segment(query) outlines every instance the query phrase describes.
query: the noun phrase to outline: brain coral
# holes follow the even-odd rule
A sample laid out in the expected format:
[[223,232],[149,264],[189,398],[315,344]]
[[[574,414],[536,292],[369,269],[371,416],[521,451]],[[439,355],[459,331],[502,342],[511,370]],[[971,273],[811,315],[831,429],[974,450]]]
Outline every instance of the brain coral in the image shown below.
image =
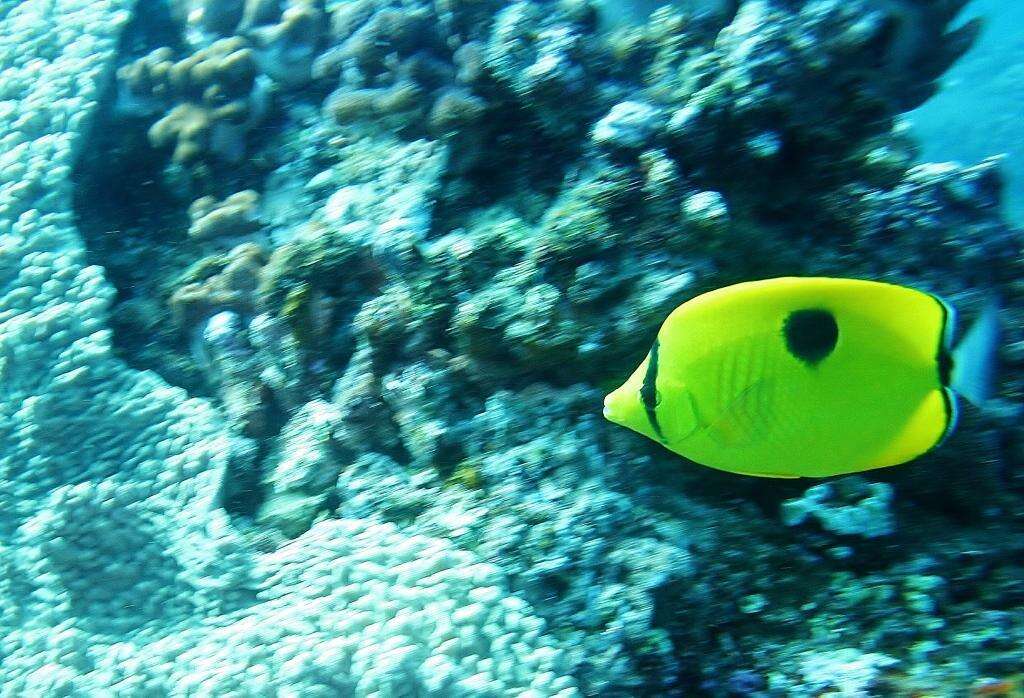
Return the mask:
[[153,374],[129,369],[112,354],[107,315],[114,293],[99,267],[89,266],[71,214],[71,168],[132,4],[129,0],[0,1],[0,514],[0,692],[4,695],[378,695],[398,690],[449,695],[574,695],[566,658],[525,603],[509,593],[499,572],[439,539],[406,536],[393,527],[350,520],[324,522],[273,554],[254,551],[217,505],[225,469],[248,452],[210,405],[165,384]]

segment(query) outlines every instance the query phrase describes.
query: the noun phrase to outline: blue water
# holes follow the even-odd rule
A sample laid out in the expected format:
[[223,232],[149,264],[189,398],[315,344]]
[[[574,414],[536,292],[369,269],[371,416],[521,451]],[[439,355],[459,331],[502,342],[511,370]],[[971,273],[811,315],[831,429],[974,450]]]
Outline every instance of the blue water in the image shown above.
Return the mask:
[[1024,77],[1024,4],[991,0],[974,0],[964,11],[963,18],[982,17],[985,28],[976,46],[949,71],[942,81],[942,88],[938,95],[909,116],[922,143],[922,159],[926,161],[957,160],[970,163],[992,155],[1007,155],[1003,168],[1007,183],[1005,213],[1020,226],[1024,222]]

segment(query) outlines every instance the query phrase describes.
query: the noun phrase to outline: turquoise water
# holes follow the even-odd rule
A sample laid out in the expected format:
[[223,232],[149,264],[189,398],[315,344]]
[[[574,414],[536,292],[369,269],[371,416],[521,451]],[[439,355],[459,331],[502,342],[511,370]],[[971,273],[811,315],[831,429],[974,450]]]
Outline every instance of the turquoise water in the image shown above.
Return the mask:
[[977,44],[943,79],[940,94],[909,116],[923,144],[922,159],[929,161],[952,159],[968,162],[1003,153],[1008,157],[1003,165],[1007,182],[1006,215],[1019,225],[1024,219],[1024,172],[1022,168],[1024,133],[1021,116],[1024,111],[1024,65],[1018,57],[1024,54],[1024,6],[1015,3],[975,0],[967,9],[964,16],[979,16],[985,21],[985,28]]
[[[420,698],[1018,696],[1024,688],[1024,267],[1020,5],[939,0],[708,0],[624,3],[553,0],[0,0],[0,697]],[[823,276],[875,280],[906,287],[840,297],[832,284],[778,282],[762,295],[704,294],[756,279]],[[990,20],[972,45],[969,16]],[[822,463],[850,475],[818,479]]]

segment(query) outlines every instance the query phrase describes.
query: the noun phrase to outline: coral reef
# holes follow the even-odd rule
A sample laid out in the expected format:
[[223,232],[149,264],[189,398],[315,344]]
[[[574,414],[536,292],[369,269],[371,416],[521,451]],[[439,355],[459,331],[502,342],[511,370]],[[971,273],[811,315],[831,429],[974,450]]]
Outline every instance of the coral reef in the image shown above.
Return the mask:
[[953,29],[960,0],[677,2],[623,24],[589,1],[185,0],[153,8],[111,0],[0,0],[0,609],[0,693],[14,695],[692,695],[945,694],[1023,673],[1024,430],[1009,410],[970,411],[943,448],[904,468],[823,484],[751,481],[697,468],[600,419],[602,389],[636,365],[666,314],[686,298],[738,280],[784,274],[863,275],[941,293],[969,319],[997,291],[1006,332],[1000,400],[1024,397],[1024,236],[1001,220],[998,163],[915,165],[916,146],[898,117],[930,94],[940,73],[966,49],[975,26]]
[[843,648],[832,653],[813,655],[806,658],[801,667],[808,696],[821,691],[838,690],[843,694],[854,696],[861,695],[870,695],[871,691],[882,689],[878,678],[884,670],[897,662],[893,658],[877,653],[863,653],[851,648]]
[[849,477],[830,483],[825,483],[811,487],[800,498],[788,500],[782,504],[781,515],[785,524],[792,526],[801,524],[810,519],[817,521],[824,530],[840,535],[862,536],[868,538],[890,535],[896,526],[890,508],[893,497],[892,487],[886,483],[869,483],[858,477]]
[[481,2],[481,8],[473,8],[471,3],[431,3],[402,5],[381,0],[361,0],[339,8],[330,15],[330,46],[314,63],[314,73],[318,78],[338,80],[340,84],[325,103],[325,110],[340,123],[369,119],[382,121],[392,128],[423,134],[422,126],[428,122],[436,134],[455,125],[469,126],[481,119],[486,105],[468,91],[480,72],[467,66],[469,55],[474,53],[479,29],[468,22],[470,16],[495,3]]
[[[1003,153],[1008,156],[1000,166],[1006,179],[1005,207],[1008,216],[1018,227],[1024,223],[1024,136],[1020,120],[1015,117],[1016,107],[1024,98],[1024,71],[1016,58],[1024,52],[1024,39],[1018,29],[1024,18],[1024,5],[1009,5],[993,0],[974,0],[963,11],[983,20],[983,32],[969,53],[942,77],[943,88],[936,96],[908,115],[915,134],[921,142],[921,161],[926,162],[942,162],[952,160],[971,162]],[[963,104],[971,104],[971,109],[963,109]]]
[[259,195],[250,189],[241,192],[237,192],[220,201],[211,196],[202,197],[191,204],[188,210],[190,221],[188,233],[190,237],[201,240],[217,237],[227,237],[246,236],[258,230],[260,226],[258,206],[259,202]]
[[129,112],[146,110],[159,111],[167,104],[174,105],[148,129],[149,140],[155,148],[172,148],[172,159],[178,164],[189,164],[207,156],[215,156],[236,163],[245,155],[245,134],[259,123],[266,108],[263,102],[266,98],[257,83],[257,67],[253,52],[242,38],[233,37],[217,41],[178,61],[174,61],[171,49],[163,47],[118,70],[118,77],[123,89],[123,108]]
[[256,301],[255,293],[263,266],[267,263],[265,251],[256,243],[242,243],[222,256],[204,258],[184,273],[169,301],[169,308],[173,318],[179,327],[188,331],[199,326],[218,311],[230,310],[249,315],[254,312]]
[[302,407],[299,411],[283,428],[277,439],[279,445],[263,462],[265,498],[255,519],[258,525],[280,527],[287,537],[296,537],[309,528],[316,516],[327,511],[342,464],[335,441],[334,432],[339,429],[342,416],[340,410],[328,403],[312,401]]
[[[543,695],[574,695],[563,652],[525,602],[509,593],[501,571],[442,541],[358,521],[323,522],[302,539],[268,554],[257,553],[220,507],[225,478],[253,454],[209,402],[189,398],[154,375],[131,370],[113,356],[106,319],[114,294],[98,267],[86,265],[82,243],[72,224],[69,172],[84,142],[84,121],[95,109],[99,79],[111,66],[130,2],[29,2],[0,7],[0,58],[5,86],[16,90],[15,113],[0,125],[6,142],[19,144],[16,168],[4,167],[0,201],[0,346],[4,360],[0,465],[4,580],[0,592],[0,625],[4,638],[0,664],[2,693],[14,695],[247,693],[294,691],[310,696],[348,691],[364,696],[398,687],[450,695],[535,691]],[[16,60],[26,46],[68,47],[35,61]]]
[[559,4],[555,12],[537,2],[513,2],[496,15],[493,28],[484,48],[483,63],[490,75],[537,115],[545,129],[559,135],[575,132],[580,126],[572,117],[585,116],[590,97],[591,76],[586,64],[595,59],[591,54],[596,17],[593,9],[587,2]]

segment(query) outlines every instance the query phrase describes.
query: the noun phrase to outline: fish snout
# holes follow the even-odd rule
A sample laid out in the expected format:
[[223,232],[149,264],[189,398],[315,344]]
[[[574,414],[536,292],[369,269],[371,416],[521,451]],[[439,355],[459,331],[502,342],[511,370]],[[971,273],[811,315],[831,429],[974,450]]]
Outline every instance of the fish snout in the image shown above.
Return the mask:
[[621,423],[621,417],[616,398],[620,391],[616,390],[606,395],[603,404],[603,414],[604,418],[614,423]]

